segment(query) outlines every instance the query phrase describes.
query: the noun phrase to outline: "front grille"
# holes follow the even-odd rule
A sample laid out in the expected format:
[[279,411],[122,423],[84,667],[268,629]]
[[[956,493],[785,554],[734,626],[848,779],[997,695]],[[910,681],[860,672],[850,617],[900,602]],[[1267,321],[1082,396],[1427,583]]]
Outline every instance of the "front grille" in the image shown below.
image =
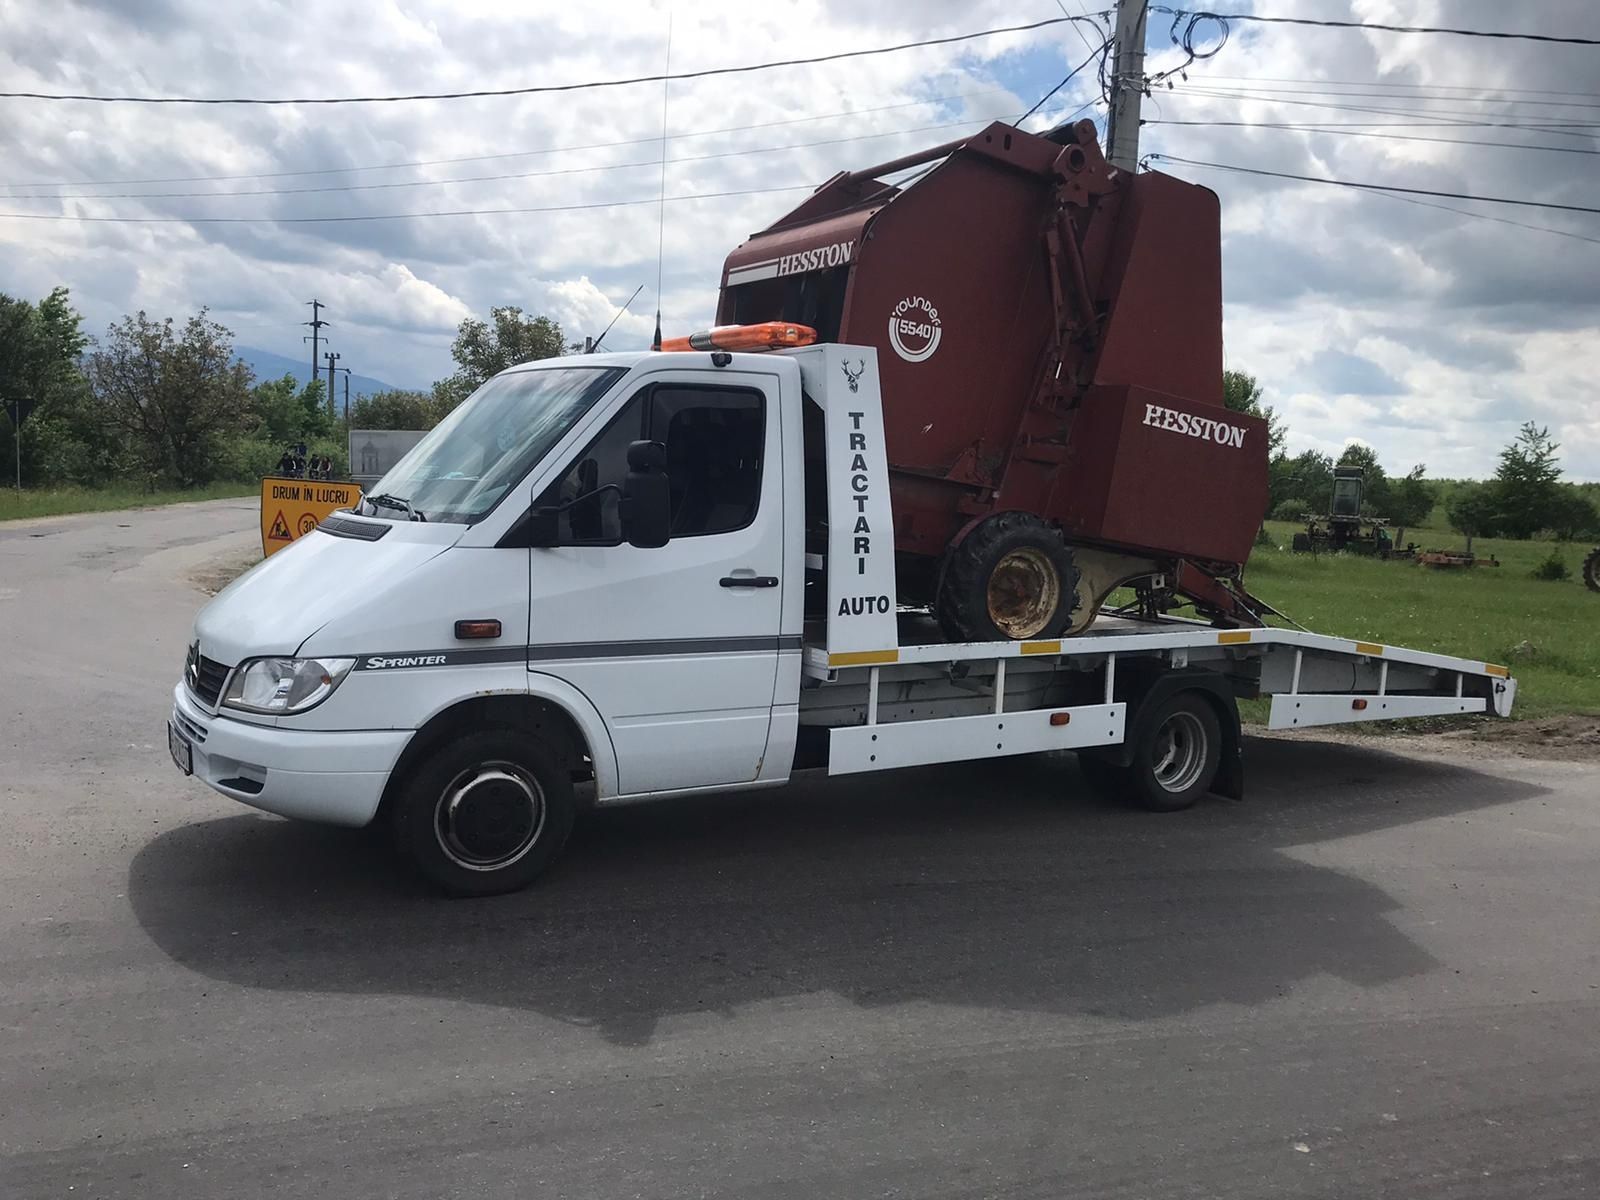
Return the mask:
[[190,647],[185,672],[186,681],[192,693],[208,707],[216,706],[230,670],[228,666],[199,654],[198,643]]

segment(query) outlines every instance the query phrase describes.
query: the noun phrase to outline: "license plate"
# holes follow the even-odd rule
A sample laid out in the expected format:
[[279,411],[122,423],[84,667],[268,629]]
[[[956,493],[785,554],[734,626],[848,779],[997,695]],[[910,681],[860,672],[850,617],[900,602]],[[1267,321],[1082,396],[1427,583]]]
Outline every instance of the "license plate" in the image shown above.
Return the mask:
[[168,732],[169,748],[173,761],[184,775],[193,775],[193,752],[191,743],[169,721]]

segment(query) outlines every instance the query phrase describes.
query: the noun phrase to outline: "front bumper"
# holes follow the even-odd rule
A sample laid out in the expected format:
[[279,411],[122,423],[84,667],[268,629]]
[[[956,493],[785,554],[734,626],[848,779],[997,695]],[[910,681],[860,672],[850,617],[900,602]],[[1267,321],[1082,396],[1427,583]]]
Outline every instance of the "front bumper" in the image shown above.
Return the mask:
[[221,794],[259,809],[292,818],[349,826],[366,826],[375,814],[390,773],[412,733],[403,730],[314,732],[263,726],[205,712],[180,682],[174,689],[173,723],[192,746],[194,776]]

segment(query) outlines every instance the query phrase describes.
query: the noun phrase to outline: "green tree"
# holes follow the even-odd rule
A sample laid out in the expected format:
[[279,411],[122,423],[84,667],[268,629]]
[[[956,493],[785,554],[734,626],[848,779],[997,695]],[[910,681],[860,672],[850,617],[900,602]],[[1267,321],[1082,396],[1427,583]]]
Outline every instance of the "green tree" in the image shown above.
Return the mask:
[[471,317],[461,322],[450,352],[459,369],[451,376],[434,384],[434,397],[441,409],[441,416],[452,409],[491,377],[510,366],[562,355],[566,350],[566,342],[559,324],[545,316],[526,317],[520,307],[504,306],[492,308],[489,323]]
[[1491,536],[1498,531],[1499,505],[1493,486],[1476,483],[1465,483],[1456,488],[1447,504],[1446,515],[1452,527],[1466,537],[1466,550],[1470,555],[1474,536]]
[[16,452],[16,437],[21,437],[23,480],[32,483],[71,479],[90,483],[112,471],[121,449],[112,433],[100,426],[84,403],[87,394],[79,359],[88,340],[81,330],[82,316],[70,305],[68,289],[59,286],[37,304],[0,294],[0,399],[24,398],[33,402],[32,416],[17,431],[0,415],[0,451],[7,478]]
[[1500,510],[1500,526],[1507,536],[1526,539],[1539,530],[1551,527],[1560,493],[1561,470],[1557,461],[1559,446],[1550,438],[1548,428],[1540,428],[1530,421],[1522,426],[1516,439],[1502,451],[1494,483]]
[[227,439],[251,427],[250,369],[234,359],[231,332],[208,318],[204,309],[177,330],[171,317],[157,322],[142,311],[110,326],[105,339],[87,358],[87,373],[93,397],[106,421],[123,433],[148,479],[184,487],[210,482],[227,468]]
[[258,384],[252,389],[251,400],[258,426],[256,433],[279,447],[294,442],[312,440],[330,435],[335,422],[325,403],[325,384],[318,378],[301,387],[293,374],[286,373],[283,377]]
[[1223,394],[1225,407],[1230,411],[1256,416],[1267,422],[1269,456],[1276,458],[1284,453],[1287,429],[1281,418],[1273,408],[1262,404],[1263,390],[1254,376],[1242,371],[1229,369],[1223,372]]
[[1390,521],[1398,527],[1402,538],[1405,528],[1420,525],[1431,512],[1435,503],[1434,493],[1424,479],[1425,465],[1419,464],[1402,478],[1392,481],[1389,488],[1389,496],[1386,514]]
[[433,428],[446,412],[434,396],[424,392],[396,389],[358,397],[351,406],[350,428],[374,430],[424,430]]
[[1284,499],[1300,499],[1312,514],[1326,514],[1330,508],[1334,465],[1330,456],[1313,450],[1308,450],[1291,459],[1283,459],[1287,471],[1284,487],[1285,494],[1279,498],[1279,504]]
[[1600,511],[1577,486],[1565,485],[1559,491],[1551,506],[1548,527],[1559,540],[1589,539],[1600,536]]

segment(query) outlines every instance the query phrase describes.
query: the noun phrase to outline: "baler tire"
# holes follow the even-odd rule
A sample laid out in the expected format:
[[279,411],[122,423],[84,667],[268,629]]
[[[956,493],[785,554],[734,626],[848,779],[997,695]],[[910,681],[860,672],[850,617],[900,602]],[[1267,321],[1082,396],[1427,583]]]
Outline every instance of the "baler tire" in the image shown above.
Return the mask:
[[1293,535],[1291,543],[1291,551],[1297,553],[1313,553],[1313,543],[1311,537],[1307,534],[1302,532]]
[[1582,575],[1585,585],[1589,590],[1600,593],[1600,547],[1595,547],[1585,559],[1582,568]]
[[[951,641],[1004,641],[1058,638],[1069,626],[1078,604],[1077,589],[1080,576],[1071,551],[1056,528],[1036,516],[1018,511],[994,515],[976,526],[960,544],[951,550],[935,610],[942,630]],[[1001,563],[1014,556],[1038,567],[1048,567],[1055,576],[1056,605],[1044,620],[1020,633],[1002,628],[990,610],[990,588],[992,576]]]

